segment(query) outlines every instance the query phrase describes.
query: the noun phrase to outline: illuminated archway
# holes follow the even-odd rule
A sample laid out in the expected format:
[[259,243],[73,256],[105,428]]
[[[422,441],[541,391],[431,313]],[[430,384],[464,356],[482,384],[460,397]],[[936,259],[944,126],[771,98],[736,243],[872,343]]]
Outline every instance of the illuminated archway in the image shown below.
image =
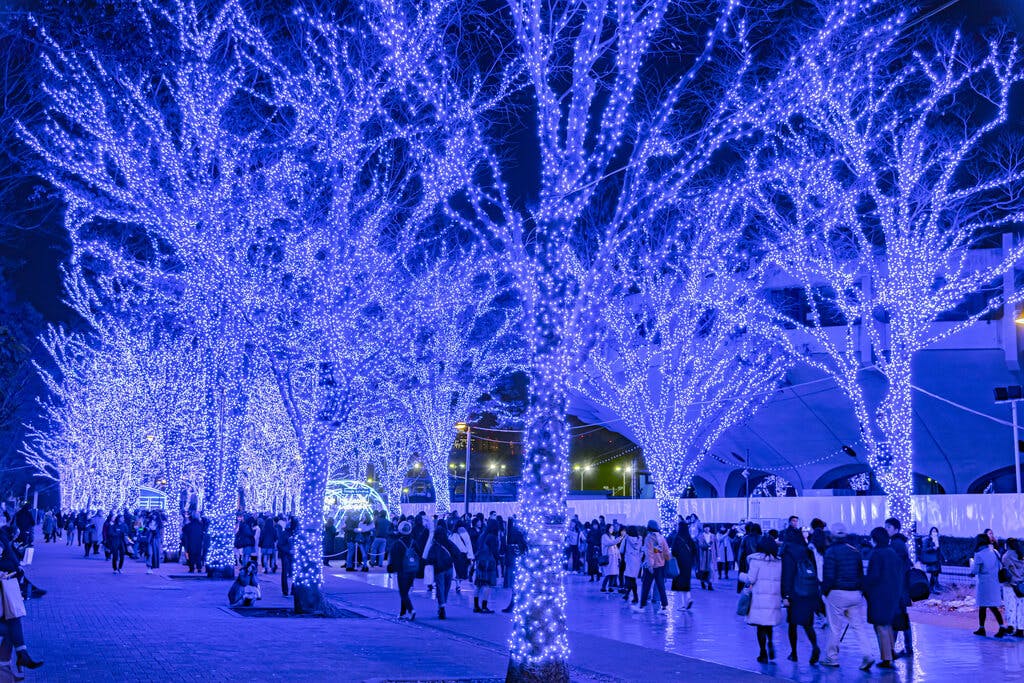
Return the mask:
[[385,516],[388,516],[387,507],[383,499],[375,489],[364,482],[353,480],[332,480],[327,483],[325,494],[324,509],[325,517],[333,517],[336,523],[341,523],[346,512],[353,511],[360,513],[368,513],[372,518],[379,511],[383,511]]

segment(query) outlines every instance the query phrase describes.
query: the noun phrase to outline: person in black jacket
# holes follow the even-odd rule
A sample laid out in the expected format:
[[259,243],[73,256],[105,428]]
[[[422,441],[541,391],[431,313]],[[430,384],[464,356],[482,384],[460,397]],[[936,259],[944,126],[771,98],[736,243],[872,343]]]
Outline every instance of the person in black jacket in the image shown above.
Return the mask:
[[203,553],[204,531],[202,524],[197,515],[193,514],[189,518],[182,531],[182,544],[185,550],[189,573],[194,573],[202,570],[203,566]]
[[454,571],[454,558],[457,550],[449,539],[446,525],[443,520],[435,522],[436,527],[430,530],[428,522],[428,535],[423,554],[424,563],[434,566],[434,579],[436,587],[436,598],[438,605],[438,618],[442,620],[446,619],[446,603],[452,582]]
[[824,595],[829,628],[829,638],[822,665],[837,667],[840,642],[849,627],[863,653],[860,669],[867,671],[873,663],[871,640],[866,619],[866,605],[863,598],[863,564],[860,551],[849,542],[845,526],[841,523],[835,523],[832,528],[833,543],[827,547],[824,553],[822,591]]
[[127,550],[127,545],[131,533],[128,527],[122,519],[121,515],[117,515],[111,523],[108,529],[108,545],[111,555],[112,568],[115,575],[122,573],[125,554]]
[[[749,570],[748,558],[755,552],[762,533],[762,529],[758,523],[747,522],[745,526],[745,534],[740,541],[739,548],[737,555],[737,564],[740,574],[746,574]],[[746,583],[738,579],[737,582],[737,593],[741,593]]]
[[403,521],[398,526],[398,538],[393,542],[387,568],[388,573],[396,575],[397,583],[400,596],[400,612],[399,619],[403,620],[407,619],[411,621],[415,619],[415,610],[410,597],[410,592],[421,563],[410,559],[419,557],[411,537],[413,526],[409,521]]
[[885,529],[890,538],[890,546],[897,555],[901,561],[903,569],[902,591],[900,596],[899,605],[900,609],[893,624],[894,637],[893,644],[895,649],[895,634],[903,633],[904,650],[900,652],[894,652],[894,657],[913,656],[913,644],[911,626],[907,608],[912,604],[910,599],[909,572],[912,567],[909,551],[907,537],[901,533],[901,522],[894,517],[886,520]]
[[798,627],[802,627],[812,646],[810,664],[816,664],[820,656],[820,652],[813,627],[814,614],[820,597],[817,576],[816,563],[801,530],[790,527],[785,530],[783,538],[782,565],[782,594],[787,610],[788,635],[791,649],[788,659],[797,662],[797,635]]
[[679,574],[671,580],[671,590],[682,593],[684,608],[688,610],[692,607],[691,582],[693,571],[693,566],[697,551],[696,545],[691,537],[689,526],[686,522],[681,520],[678,524],[677,531],[673,536],[670,543],[672,556],[676,559],[679,569]]
[[260,526],[261,530],[259,541],[261,567],[264,573],[271,573],[276,572],[277,568],[276,555],[277,533],[277,528],[272,517],[267,517],[261,520]]
[[506,581],[512,590],[509,604],[501,612],[508,613],[513,612],[515,601],[515,577],[519,558],[525,554],[528,548],[525,536],[517,524],[514,515],[508,520],[507,542],[505,559],[506,563]]
[[904,573],[902,561],[890,545],[890,537],[885,528],[877,527],[871,531],[871,539],[875,548],[869,557],[868,566],[863,585],[868,608],[867,613],[867,621],[874,626],[880,652],[881,661],[877,664],[878,668],[893,669],[893,624],[901,608],[900,603]]
[[289,595],[289,588],[292,577],[293,563],[294,558],[293,553],[292,537],[297,529],[297,522],[296,518],[287,519],[282,517],[277,520],[278,528],[276,534],[277,553],[281,563],[281,581],[282,593],[285,598]]

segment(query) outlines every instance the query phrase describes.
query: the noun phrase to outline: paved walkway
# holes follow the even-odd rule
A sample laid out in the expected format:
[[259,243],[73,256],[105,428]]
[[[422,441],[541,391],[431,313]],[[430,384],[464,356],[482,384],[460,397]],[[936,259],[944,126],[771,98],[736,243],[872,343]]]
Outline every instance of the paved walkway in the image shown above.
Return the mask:
[[[504,676],[510,621],[506,614],[472,615],[472,593],[452,594],[447,621],[437,621],[433,603],[420,585],[412,595],[419,616],[413,624],[395,620],[399,598],[387,576],[328,570],[326,590],[338,604],[366,617],[353,619],[247,618],[226,610],[227,581],[169,579],[184,570],[169,564],[148,576],[143,565],[128,559],[123,575],[114,576],[106,561],[81,558],[79,547],[39,545],[32,577],[51,592],[44,598],[29,602],[26,634],[31,653],[47,662],[41,670],[27,674],[30,681],[226,681],[230,680],[351,681],[500,680]],[[802,681],[841,681],[866,679],[948,681],[980,673],[1002,681],[1024,680],[1024,642],[977,638],[963,628],[916,624],[916,660],[899,660],[895,673],[856,671],[857,653],[844,652],[839,670],[808,666],[809,646],[801,640],[801,663],[787,662],[784,627],[776,631],[779,663],[763,666],[757,663],[753,632],[734,613],[735,595],[724,582],[715,593],[696,592],[694,609],[687,614],[674,603],[667,616],[634,613],[616,596],[602,594],[580,577],[570,577],[569,596],[573,678],[580,681],[664,681],[700,678],[702,682],[763,680],[768,677]],[[265,581],[262,607],[289,606],[278,590],[277,575]],[[493,605],[498,610],[507,602],[507,593],[499,590]]]

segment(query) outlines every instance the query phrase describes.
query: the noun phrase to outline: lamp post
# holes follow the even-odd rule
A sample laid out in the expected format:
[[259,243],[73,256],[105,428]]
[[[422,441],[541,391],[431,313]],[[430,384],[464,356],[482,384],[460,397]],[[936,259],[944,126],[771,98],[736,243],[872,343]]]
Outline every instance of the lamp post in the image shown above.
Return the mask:
[[584,489],[584,482],[585,474],[591,470],[592,466],[588,464],[583,466],[580,471],[581,472],[580,477],[580,490],[583,491]]
[[469,481],[471,458],[471,429],[469,423],[457,423],[456,428],[460,430],[465,430],[466,434],[465,468],[464,477],[464,514],[468,515],[469,511]]
[[624,467],[622,466],[616,466],[616,472],[621,471],[622,475],[622,496],[626,498],[626,481],[627,475],[630,475],[632,471],[632,467],[628,465]]
[[[1000,404],[1009,403],[1011,407],[1013,448],[1014,456],[1016,493],[1020,494],[1022,489],[1019,442],[1018,437],[1018,423],[1017,404],[1024,399],[1024,394],[1020,385],[1013,385],[994,388],[995,403]],[[1020,317],[1015,322],[1021,322]]]

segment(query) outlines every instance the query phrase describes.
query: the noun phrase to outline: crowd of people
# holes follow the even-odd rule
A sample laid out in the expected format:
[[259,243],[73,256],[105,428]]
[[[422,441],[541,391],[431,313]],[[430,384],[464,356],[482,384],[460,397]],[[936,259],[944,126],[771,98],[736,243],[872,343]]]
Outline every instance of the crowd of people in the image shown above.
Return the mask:
[[[709,592],[736,578],[737,611],[755,630],[759,663],[768,664],[775,660],[774,628],[786,622],[790,660],[797,661],[801,632],[810,646],[809,663],[836,667],[843,639],[861,655],[860,669],[891,668],[896,657],[914,655],[908,607],[937,588],[946,550],[935,527],[921,540],[913,563],[910,542],[895,517],[871,531],[869,545],[847,533],[845,526],[814,519],[806,530],[794,515],[782,530],[763,529],[757,524],[705,525],[693,516],[678,519],[666,535],[654,519],[643,525],[627,525],[602,517],[584,523],[575,516],[568,525],[564,550],[565,569],[599,585],[600,593],[616,593],[636,611],[669,607],[668,591],[681,592],[680,608],[693,609],[693,584]],[[419,578],[436,601],[438,619],[445,619],[450,591],[473,590],[473,613],[492,614],[492,591],[499,586],[514,589],[517,560],[527,549],[527,539],[512,517],[506,520],[497,514],[409,515],[390,519],[384,512],[349,511],[328,515],[323,532],[324,565],[337,563],[348,572],[368,572],[375,566],[396,577],[400,620],[414,620],[417,615],[409,593]],[[45,543],[79,544],[87,558],[103,552],[115,574],[122,572],[126,555],[144,561],[149,572],[158,567],[164,553],[166,514],[157,510],[115,513],[50,511],[40,521]],[[976,538],[970,573],[975,576],[980,635],[984,637],[989,614],[997,623],[996,637],[1024,637],[1024,550],[1016,538],[1000,543],[990,529]],[[234,542],[237,577],[228,595],[232,604],[249,604],[261,596],[258,575],[280,573],[282,595],[289,595],[293,566],[292,540],[299,524],[291,514],[238,514]],[[43,594],[18,570],[38,515],[25,506],[0,518],[0,571],[20,579],[26,597]],[[198,514],[186,515],[180,535],[181,562],[192,572],[204,571],[209,547],[209,521]],[[27,653],[19,619],[6,619],[5,645],[15,648],[11,667],[39,666]],[[820,643],[815,624],[828,629],[826,642]],[[515,591],[502,611],[513,611]],[[895,649],[901,636],[904,650]]]

